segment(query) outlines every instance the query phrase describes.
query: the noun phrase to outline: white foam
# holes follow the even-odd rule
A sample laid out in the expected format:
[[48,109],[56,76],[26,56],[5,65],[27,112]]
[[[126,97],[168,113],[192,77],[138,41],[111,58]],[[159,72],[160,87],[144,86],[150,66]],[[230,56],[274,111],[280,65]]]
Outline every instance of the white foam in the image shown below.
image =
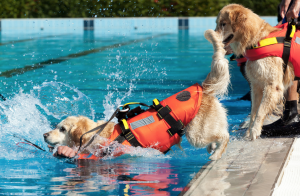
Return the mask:
[[66,84],[59,82],[45,82],[39,86],[35,86],[31,93],[38,99],[39,99],[42,105],[41,105],[47,114],[52,116],[60,120],[65,117],[72,115],[76,116],[81,115],[86,116],[94,120],[95,116],[94,111],[91,105],[92,103],[90,99],[76,88]]
[[22,143],[18,146],[16,144],[23,141],[13,136],[15,135],[28,140],[47,150],[47,146],[44,141],[43,134],[51,130],[50,122],[47,117],[55,118],[59,120],[68,115],[78,115],[83,113],[82,108],[84,108],[85,115],[91,118],[94,118],[94,112],[91,107],[91,101],[82,93],[74,88],[62,83],[52,82],[46,82],[41,85],[35,87],[29,94],[25,93],[21,90],[10,99],[0,102],[0,158],[11,159],[19,159],[35,157],[36,155],[32,153],[32,150],[36,150],[38,149]]

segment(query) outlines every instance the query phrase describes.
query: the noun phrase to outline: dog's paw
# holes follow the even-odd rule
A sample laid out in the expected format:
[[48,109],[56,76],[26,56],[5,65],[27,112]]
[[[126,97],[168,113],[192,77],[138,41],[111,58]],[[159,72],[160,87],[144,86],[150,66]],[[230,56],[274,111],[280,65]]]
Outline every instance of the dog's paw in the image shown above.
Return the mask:
[[250,129],[247,129],[247,130],[244,135],[245,138],[250,138]]
[[215,150],[217,146],[216,143],[210,143],[206,148],[207,152],[210,154]]
[[254,128],[251,132],[250,137],[251,140],[253,141],[259,138],[260,137],[260,133],[255,129]]

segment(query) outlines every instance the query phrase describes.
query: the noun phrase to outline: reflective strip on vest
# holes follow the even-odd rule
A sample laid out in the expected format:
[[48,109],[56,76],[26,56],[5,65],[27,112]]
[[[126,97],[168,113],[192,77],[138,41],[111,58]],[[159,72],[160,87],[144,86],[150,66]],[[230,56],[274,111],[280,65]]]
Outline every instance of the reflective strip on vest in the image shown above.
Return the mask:
[[[158,118],[157,111],[151,108],[144,112],[134,117],[127,120],[130,130],[141,145],[146,148],[149,147],[154,148],[163,152],[167,151],[171,147],[176,144],[180,142],[180,135],[176,134],[172,136],[167,131],[171,128],[165,120]],[[194,85],[184,90],[179,92],[160,102],[161,105],[164,106],[168,105],[171,109],[171,114],[177,121],[181,120],[185,126],[194,118],[198,111],[200,107],[202,98],[202,87],[198,84],[194,84]],[[154,123],[147,124],[143,126],[131,128],[131,124],[147,118],[154,119]],[[183,101],[176,99],[176,96],[183,91],[187,91],[191,94],[191,98],[189,100]],[[122,133],[119,125],[117,123],[110,138],[113,141],[116,137]],[[130,145],[130,143],[126,140],[121,144],[126,145]]]
[[[157,111],[151,108],[144,112],[134,117],[127,120],[126,126],[128,125],[130,130],[141,145],[146,148],[150,147],[158,150],[162,152],[165,152],[180,141],[180,136],[176,134],[172,136],[167,132],[171,128],[165,120],[158,118]],[[167,104],[171,109],[171,115],[178,121],[180,119],[185,126],[194,118],[198,111],[200,107],[202,98],[202,87],[196,83],[190,87],[173,95],[159,103],[165,107]],[[113,132],[109,138],[112,141],[119,136],[122,132],[119,124],[116,124]],[[92,159],[97,160],[101,158],[91,154],[78,154],[78,159]],[[176,96],[181,93],[185,91],[188,91],[191,96],[188,100],[184,99],[179,100],[180,96],[177,100]],[[129,142],[126,140],[121,144],[131,146]],[[118,154],[114,154],[114,156],[119,156],[124,153],[120,152]],[[146,121],[141,124],[141,120]],[[133,129],[132,125],[137,125]]]

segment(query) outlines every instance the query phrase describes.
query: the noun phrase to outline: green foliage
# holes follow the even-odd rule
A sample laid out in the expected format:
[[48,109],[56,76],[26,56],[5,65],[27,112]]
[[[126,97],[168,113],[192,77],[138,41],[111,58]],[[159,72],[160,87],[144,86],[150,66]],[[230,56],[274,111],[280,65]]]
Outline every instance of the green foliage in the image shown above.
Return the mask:
[[34,18],[79,17],[100,17],[149,17],[172,16],[216,16],[222,7],[230,3],[239,3],[251,9],[259,15],[277,15],[277,7],[281,0],[247,0],[249,1],[241,0],[0,0],[0,18]]
[[240,0],[235,0],[231,2],[243,5],[244,6],[250,9],[256,13],[262,16],[273,16],[277,15],[277,10],[278,6],[281,1],[282,0],[254,0],[250,1]]
[[172,3],[173,6],[171,8],[168,15],[173,16],[216,16],[220,10],[221,8],[230,3],[230,0],[183,0],[185,1],[179,0],[173,0]]

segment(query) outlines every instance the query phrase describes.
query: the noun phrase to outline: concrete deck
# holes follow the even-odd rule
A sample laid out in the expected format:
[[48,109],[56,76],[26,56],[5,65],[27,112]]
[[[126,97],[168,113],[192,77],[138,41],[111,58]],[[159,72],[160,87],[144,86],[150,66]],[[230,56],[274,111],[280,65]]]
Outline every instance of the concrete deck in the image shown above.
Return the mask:
[[273,190],[272,196],[296,196],[300,195],[300,189],[299,185],[300,179],[300,169],[299,165],[300,159],[300,139],[296,138],[291,148],[290,152],[282,169],[278,179],[275,185],[274,192]]
[[294,140],[294,138],[266,138],[264,139],[258,139],[254,141],[245,141],[241,140],[231,141],[228,146],[227,152],[223,155],[221,159],[217,161],[212,161],[206,164],[195,176],[180,195],[191,196],[219,196],[223,195],[230,196],[270,196],[280,175],[286,159],[287,158]]
[[[241,139],[231,141],[228,145],[227,151],[220,160],[208,162],[194,177],[180,194],[186,196],[273,196],[293,196],[300,195],[300,190],[299,186],[300,178],[300,140],[293,136],[282,138],[261,138],[254,141],[248,141]],[[280,114],[282,114],[283,108],[280,104],[277,111],[264,120],[264,125],[270,124],[280,118]],[[249,124],[249,115],[239,127],[239,135],[243,135]],[[298,112],[300,115],[300,104],[298,104]]]

